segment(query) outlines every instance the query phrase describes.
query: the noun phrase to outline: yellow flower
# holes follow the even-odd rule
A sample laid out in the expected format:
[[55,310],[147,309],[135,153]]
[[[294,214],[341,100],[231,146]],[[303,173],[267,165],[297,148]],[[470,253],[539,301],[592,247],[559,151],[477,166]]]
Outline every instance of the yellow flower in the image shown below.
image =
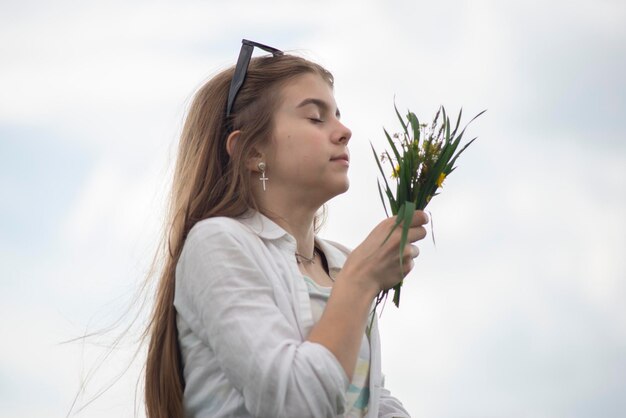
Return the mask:
[[441,187],[446,177],[447,176],[443,173],[442,172],[436,182],[437,187]]
[[400,166],[398,165],[396,165],[393,169],[393,171],[391,175],[392,178],[398,178],[400,170]]

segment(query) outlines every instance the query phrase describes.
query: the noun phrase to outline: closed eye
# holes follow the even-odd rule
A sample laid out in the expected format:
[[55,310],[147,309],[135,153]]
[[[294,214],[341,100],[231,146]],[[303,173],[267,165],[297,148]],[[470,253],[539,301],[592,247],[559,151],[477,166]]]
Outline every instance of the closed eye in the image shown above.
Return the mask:
[[315,124],[318,124],[323,123],[323,120],[316,118],[309,118],[309,120]]

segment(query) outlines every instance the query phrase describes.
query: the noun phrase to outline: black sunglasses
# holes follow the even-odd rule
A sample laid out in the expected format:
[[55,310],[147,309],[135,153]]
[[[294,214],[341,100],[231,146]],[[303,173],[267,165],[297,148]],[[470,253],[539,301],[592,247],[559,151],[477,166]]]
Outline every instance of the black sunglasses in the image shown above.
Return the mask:
[[242,41],[242,45],[232,80],[230,86],[226,111],[226,118],[230,117],[234,101],[238,93],[244,82],[254,47],[257,47],[263,50],[271,53],[275,56],[280,56],[284,54],[283,52],[275,48],[244,39]]

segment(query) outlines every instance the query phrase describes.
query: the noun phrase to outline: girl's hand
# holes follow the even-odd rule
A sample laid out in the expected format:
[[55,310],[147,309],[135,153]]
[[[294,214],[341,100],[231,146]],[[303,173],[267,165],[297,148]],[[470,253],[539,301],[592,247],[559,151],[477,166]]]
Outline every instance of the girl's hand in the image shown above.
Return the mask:
[[402,228],[399,224],[385,243],[385,239],[395,224],[396,217],[387,218],[376,226],[364,241],[356,248],[352,252],[347,259],[342,270],[341,275],[354,282],[362,285],[375,296],[381,291],[391,288],[401,281],[414,267],[414,260],[419,254],[418,247],[411,244],[426,237],[426,230],[423,225],[427,224],[429,220],[425,212],[415,210],[407,238],[407,244],[402,255],[404,268],[400,269],[400,247]]

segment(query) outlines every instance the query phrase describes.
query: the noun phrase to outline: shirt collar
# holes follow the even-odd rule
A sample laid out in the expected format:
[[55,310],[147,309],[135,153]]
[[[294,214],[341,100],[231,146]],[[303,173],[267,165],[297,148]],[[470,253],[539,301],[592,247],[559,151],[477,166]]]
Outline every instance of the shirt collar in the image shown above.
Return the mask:
[[281,227],[263,214],[257,211],[249,210],[248,212],[238,219],[242,223],[247,226],[256,234],[263,239],[273,240],[281,238],[286,235],[291,237],[291,235]]
[[351,251],[342,245],[332,241],[322,239],[316,236],[315,239],[316,245],[321,249],[325,256],[328,264],[329,270],[333,270],[337,271],[341,269],[347,257],[350,252]]
[[[256,234],[261,238],[267,240],[277,240],[287,236],[295,244],[295,239],[285,230],[269,218],[256,210],[251,210],[238,219],[242,223],[250,228]],[[316,245],[323,251],[328,263],[329,269],[333,269],[337,270],[341,269],[350,250],[340,244],[315,236]]]

